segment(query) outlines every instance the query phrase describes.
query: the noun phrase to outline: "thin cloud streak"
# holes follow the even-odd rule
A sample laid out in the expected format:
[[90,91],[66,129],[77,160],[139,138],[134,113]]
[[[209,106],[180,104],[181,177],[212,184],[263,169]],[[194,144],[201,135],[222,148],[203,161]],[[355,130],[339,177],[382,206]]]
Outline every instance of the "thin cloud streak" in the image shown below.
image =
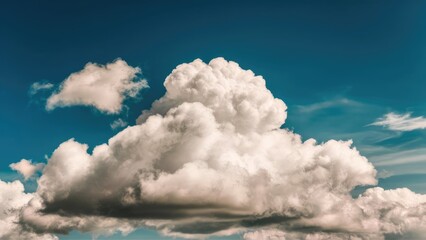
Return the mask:
[[415,149],[397,152],[396,153],[382,154],[384,155],[370,157],[370,159],[376,167],[377,166],[386,166],[399,165],[403,164],[419,162],[426,161],[426,148],[421,148],[419,149]]
[[364,106],[364,104],[347,98],[336,98],[336,99],[319,102],[307,105],[298,105],[297,108],[300,112],[308,113],[313,112],[324,109],[339,106]]
[[55,86],[51,83],[41,82],[35,82],[30,86],[29,93],[32,96],[38,93],[38,92],[48,90],[53,88]]
[[394,131],[410,131],[422,129],[426,129],[426,120],[423,116],[417,117],[411,117],[411,113],[399,114],[393,112],[389,112],[391,113],[386,114],[382,117],[378,119],[373,123],[369,125],[378,126],[382,126]]

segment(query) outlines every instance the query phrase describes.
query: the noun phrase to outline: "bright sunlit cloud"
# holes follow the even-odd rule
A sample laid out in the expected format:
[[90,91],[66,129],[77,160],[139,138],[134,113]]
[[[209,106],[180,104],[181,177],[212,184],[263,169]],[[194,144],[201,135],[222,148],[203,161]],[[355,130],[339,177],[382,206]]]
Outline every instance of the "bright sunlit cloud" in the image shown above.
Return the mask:
[[87,63],[81,71],[72,74],[65,80],[61,84],[58,91],[54,93],[47,99],[46,110],[52,110],[58,107],[63,107],[80,105],[93,107],[104,113],[111,114],[117,114],[122,110],[123,102],[126,98],[136,98],[140,90],[148,87],[147,81],[137,77],[141,72],[140,68],[129,66],[124,60],[118,59],[113,62],[104,65],[93,63]]

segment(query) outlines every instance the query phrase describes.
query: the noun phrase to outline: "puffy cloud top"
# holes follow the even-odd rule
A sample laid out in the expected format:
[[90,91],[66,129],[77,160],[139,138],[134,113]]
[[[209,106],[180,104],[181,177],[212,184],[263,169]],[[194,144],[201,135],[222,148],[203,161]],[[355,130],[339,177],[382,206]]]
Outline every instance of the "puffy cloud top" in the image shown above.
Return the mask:
[[103,112],[110,114],[120,113],[124,99],[128,97],[136,97],[139,91],[143,88],[149,87],[146,80],[136,79],[138,74],[141,72],[140,68],[136,68],[129,66],[124,60],[118,59],[113,62],[103,65],[92,63],[86,64],[83,70],[72,74],[65,80],[61,84],[59,91],[51,95],[48,99],[46,105],[46,110],[52,110],[57,107],[61,107],[79,105],[92,106]]
[[271,92],[266,88],[265,81],[261,76],[255,76],[253,72],[249,70],[242,70],[237,63],[227,61],[222,58],[215,58],[208,65],[198,59],[189,64],[183,64],[178,66],[167,78],[164,84],[167,91],[164,97],[155,102],[151,110],[144,112],[138,120],[140,124],[149,116],[153,114],[159,113],[164,115],[167,111],[184,103],[198,102],[207,108],[211,110],[218,124],[222,124],[226,127],[235,128],[238,132],[257,131],[265,131],[279,128],[284,122],[286,118],[286,106],[282,100],[274,98]]
[[22,210],[22,222],[26,228],[36,232],[66,232],[74,230],[110,233],[115,229],[126,233],[134,228],[144,226],[153,227],[168,235],[192,238],[204,237],[212,235],[226,235],[249,230],[246,239],[261,236],[266,240],[284,236],[290,240],[296,231],[307,239],[324,239],[338,236],[346,239],[354,234],[367,239],[389,233],[399,233],[421,229],[426,225],[424,217],[425,198],[406,189],[386,191],[380,188],[374,188],[355,199],[350,194],[355,186],[376,184],[376,171],[371,163],[354,148],[351,141],[340,141],[332,140],[318,145],[314,139],[303,141],[300,136],[286,129],[280,129],[286,118],[286,105],[280,100],[275,98],[266,87],[263,78],[239,67],[237,63],[218,58],[207,64],[199,60],[178,66],[165,80],[166,94],[152,105],[151,109],[142,113],[138,120],[139,124],[125,128],[106,143],[95,147],[92,153],[87,152],[88,146],[71,139],[63,143],[54,151],[39,180],[39,187],[31,203]]

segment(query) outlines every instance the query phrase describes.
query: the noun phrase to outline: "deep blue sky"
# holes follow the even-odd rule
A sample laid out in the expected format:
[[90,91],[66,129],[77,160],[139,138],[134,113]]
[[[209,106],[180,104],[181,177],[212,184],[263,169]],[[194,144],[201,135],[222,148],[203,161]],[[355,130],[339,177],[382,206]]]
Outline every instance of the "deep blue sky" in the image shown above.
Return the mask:
[[[313,137],[321,141],[329,139],[352,139],[359,150],[373,162],[404,157],[396,153],[410,150],[413,155],[426,154],[426,136],[425,129],[402,133],[368,125],[387,112],[411,112],[416,116],[426,116],[426,1],[333,1],[233,1],[89,1],[9,1],[0,5],[0,143],[2,149],[0,159],[0,179],[7,180],[19,178],[7,165],[24,158],[41,163],[62,142],[72,137],[91,146],[102,143],[115,134],[108,124],[119,117],[133,123],[142,110],[149,108],[152,102],[164,94],[163,80],[177,64],[200,58],[206,61],[219,56],[238,62],[243,68],[252,70],[266,79],[268,88],[289,106],[289,117],[284,127],[292,129],[306,138]],[[81,70],[87,62],[108,63],[119,57],[125,60],[132,66],[140,66],[151,88],[142,91],[143,98],[140,102],[130,101],[128,115],[107,116],[87,107],[71,107],[45,112],[43,96],[30,97],[28,91],[31,84],[38,81],[61,82],[71,73]],[[391,188],[403,181],[414,190],[425,193],[426,156],[423,162],[392,165],[377,165],[379,173],[397,175],[388,179],[384,186]],[[28,186],[34,188],[34,183],[28,182]]]

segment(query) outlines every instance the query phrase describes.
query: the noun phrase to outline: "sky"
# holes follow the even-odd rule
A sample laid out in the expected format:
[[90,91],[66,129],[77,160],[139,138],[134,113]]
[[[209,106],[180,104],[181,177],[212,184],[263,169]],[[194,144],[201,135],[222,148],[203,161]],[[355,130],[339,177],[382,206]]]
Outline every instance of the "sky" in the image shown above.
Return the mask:
[[[417,194],[426,194],[426,80],[426,3],[421,1],[368,1],[158,1],[75,1],[63,2],[41,1],[17,1],[0,4],[0,147],[0,179],[4,182],[21,181],[27,193],[37,192],[51,206],[45,211],[63,211],[80,216],[93,215],[91,207],[74,209],[68,201],[90,189],[96,177],[78,183],[71,170],[60,182],[72,189],[77,184],[84,184],[84,188],[64,194],[59,186],[55,186],[55,169],[78,169],[85,164],[85,158],[98,159],[104,153],[94,154],[95,146],[109,142],[111,157],[133,159],[123,154],[140,148],[130,148],[124,137],[140,136],[141,142],[153,141],[164,132],[151,136],[149,130],[143,130],[148,138],[130,133],[127,126],[152,124],[146,120],[158,113],[163,117],[161,125],[178,115],[171,107],[176,107],[208,130],[181,136],[190,144],[205,144],[216,137],[208,125],[210,121],[202,107],[185,103],[200,102],[214,112],[214,118],[221,124],[220,133],[233,138],[228,131],[234,131],[246,137],[244,141],[255,141],[247,132],[254,131],[263,133],[277,128],[290,130],[284,134],[286,139],[293,132],[299,135],[303,142],[313,137],[319,145],[330,140],[352,140],[355,148],[372,163],[377,172],[378,185],[386,190],[406,187]],[[239,109],[230,117],[225,96],[214,98],[210,94],[219,94],[217,89],[202,96],[184,89],[178,81],[186,81],[184,76],[200,69],[205,63],[214,69],[227,65],[230,78],[241,74],[241,79],[251,78],[242,70],[250,70],[264,79],[266,86],[236,85],[226,94],[242,94],[232,100],[248,97],[248,109]],[[108,236],[100,234],[99,239],[179,239],[184,235],[172,235],[179,230],[161,224],[145,222],[125,237],[118,233]],[[183,142],[182,149],[161,156],[158,165],[160,170],[171,175],[176,170],[170,161],[185,161],[199,153]],[[54,233],[61,239],[90,239],[99,232],[71,227],[65,231]],[[355,198],[367,188],[358,185],[374,185],[367,175],[354,175],[348,186]],[[154,205],[166,198],[171,201],[178,185],[161,197],[154,186],[165,186],[152,184],[154,189],[150,196]],[[90,157],[77,152],[67,160],[58,146],[80,149],[86,143]],[[212,72],[202,74],[209,82],[194,83],[193,87],[200,92],[209,90]],[[210,239],[251,239],[238,229],[229,236],[214,236]],[[147,144],[142,156],[174,137],[171,132],[158,143]],[[283,148],[295,149],[300,145],[288,143],[280,138]],[[195,201],[201,201],[207,194],[193,193]],[[333,157],[326,145],[320,145],[326,156]],[[203,186],[197,185],[192,189],[203,189],[216,183],[212,181]],[[370,173],[371,169],[363,162],[359,169]],[[350,169],[358,169],[354,163],[342,161]],[[224,182],[236,180],[221,172]],[[242,68],[236,68],[227,61],[236,62]],[[209,62],[219,57],[226,59],[226,64],[220,60]],[[116,141],[124,150],[113,148]],[[357,155],[351,161],[364,161]],[[111,191],[123,188],[113,184]],[[173,75],[167,86],[164,79]],[[104,199],[94,192],[92,198]],[[75,162],[69,166],[62,161]],[[181,227],[195,228],[192,224]],[[182,63],[191,63],[179,68]],[[191,105],[192,111],[184,108]],[[224,192],[223,199],[229,199]]]

